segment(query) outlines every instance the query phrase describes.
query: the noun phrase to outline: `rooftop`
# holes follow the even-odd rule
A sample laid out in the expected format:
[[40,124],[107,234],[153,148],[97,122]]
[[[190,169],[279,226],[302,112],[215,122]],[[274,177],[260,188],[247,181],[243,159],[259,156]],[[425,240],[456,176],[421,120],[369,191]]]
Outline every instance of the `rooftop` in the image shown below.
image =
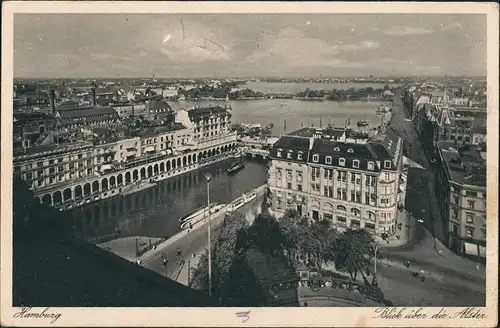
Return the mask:
[[85,307],[93,306],[104,307],[122,307],[209,306],[214,304],[207,295],[165,278],[149,270],[122,259],[117,256],[86,243],[70,240],[55,240],[51,238],[27,238],[16,243],[14,248],[13,275],[13,306],[24,306]]
[[345,129],[341,128],[336,128],[332,127],[322,128],[305,127],[298,130],[289,133],[286,135],[293,136],[297,136],[301,137],[310,138],[314,136],[319,134],[322,135],[329,137],[337,138],[341,138],[344,134],[345,133]]
[[179,123],[173,123],[170,125],[165,125],[148,128],[144,128],[139,130],[134,131],[133,134],[135,136],[139,136],[143,137],[150,136],[154,136],[163,133],[181,130],[186,128],[183,124]]
[[465,184],[486,187],[486,161],[481,155],[480,148],[468,145],[458,147],[452,142],[440,142],[439,145],[443,159],[446,163],[446,167],[452,181],[461,184]]
[[113,108],[109,107],[92,107],[88,108],[79,108],[79,109],[59,111],[59,115],[64,119],[70,119],[80,117],[86,117],[100,115],[113,115],[113,116],[117,115],[115,110]]

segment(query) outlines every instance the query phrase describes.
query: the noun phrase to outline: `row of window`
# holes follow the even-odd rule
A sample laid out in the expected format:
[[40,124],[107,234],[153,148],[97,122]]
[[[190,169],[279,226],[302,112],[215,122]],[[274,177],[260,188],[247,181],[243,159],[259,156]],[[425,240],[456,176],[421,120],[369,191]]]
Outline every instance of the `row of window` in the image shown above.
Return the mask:
[[[336,193],[334,193],[334,188],[331,186],[324,186],[322,196],[330,198],[335,198],[339,200],[348,201],[352,202],[366,205],[375,206],[377,201],[377,196],[375,193],[365,192],[364,195],[364,200],[362,197],[362,192],[353,190],[350,191],[350,198],[348,198],[348,192],[346,188],[336,188]],[[389,207],[394,205],[394,197],[390,194],[386,194],[381,197],[380,201],[383,207]],[[321,189],[320,184],[314,183],[311,186],[311,192],[317,194],[321,194]],[[297,184],[296,191],[303,192],[303,184]],[[287,183],[287,190],[294,190],[291,183]],[[277,197],[281,197],[281,191],[277,191]],[[291,193],[287,194],[291,197]]]
[[[365,175],[365,186],[375,186],[378,179],[376,176]],[[320,180],[321,172],[319,168],[312,168],[311,173],[311,181]],[[351,183],[356,184],[361,184],[362,176],[361,174],[351,173]],[[345,182],[347,181],[347,171],[338,171],[337,177],[337,181],[340,182],[340,181]],[[331,169],[324,169],[324,179],[333,180],[334,171]],[[291,182],[293,175],[293,171],[287,168],[286,173],[286,179]],[[296,171],[296,177],[298,182],[303,182],[303,175],[302,171]],[[278,180],[282,180],[282,173],[281,169],[277,169],[277,176]],[[389,179],[389,174],[386,174],[386,178]]]
[[[325,159],[325,163],[328,164],[332,164],[334,159],[330,156],[326,156]],[[359,168],[360,166],[360,161],[358,160],[353,160],[352,165],[353,168]],[[312,161],[315,163],[319,163],[319,155],[315,153],[312,157]],[[367,167],[368,170],[374,170],[375,166],[374,162],[368,162]],[[385,160],[384,163],[384,168],[391,168],[391,161],[389,160]],[[345,166],[346,164],[346,159],[344,158],[340,158],[339,161],[339,166]],[[303,154],[299,152],[298,154],[297,152],[297,160],[303,160]],[[293,159],[292,153],[288,151],[287,155],[287,159]],[[277,152],[277,157],[281,157],[282,153],[279,149]]]

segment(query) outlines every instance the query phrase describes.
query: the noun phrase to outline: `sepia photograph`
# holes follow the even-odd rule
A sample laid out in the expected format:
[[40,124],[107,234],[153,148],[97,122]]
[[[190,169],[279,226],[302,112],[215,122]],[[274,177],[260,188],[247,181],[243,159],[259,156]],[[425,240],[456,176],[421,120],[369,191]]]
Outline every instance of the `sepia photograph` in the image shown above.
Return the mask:
[[409,326],[489,326],[497,322],[498,270],[498,4],[440,4],[380,3],[367,11],[366,4],[194,2],[49,4],[11,2],[2,15],[2,239],[2,325],[17,326],[159,326]]

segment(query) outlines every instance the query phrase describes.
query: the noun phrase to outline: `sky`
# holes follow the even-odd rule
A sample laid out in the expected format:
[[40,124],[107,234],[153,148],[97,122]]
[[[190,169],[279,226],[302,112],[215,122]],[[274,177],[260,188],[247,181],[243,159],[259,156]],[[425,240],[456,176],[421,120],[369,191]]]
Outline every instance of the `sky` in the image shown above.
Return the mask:
[[80,78],[91,77],[148,77],[154,75],[159,78],[200,77],[306,77],[333,76],[395,76],[486,75],[486,15],[458,14],[189,14],[14,14],[14,76],[29,78],[60,77]]

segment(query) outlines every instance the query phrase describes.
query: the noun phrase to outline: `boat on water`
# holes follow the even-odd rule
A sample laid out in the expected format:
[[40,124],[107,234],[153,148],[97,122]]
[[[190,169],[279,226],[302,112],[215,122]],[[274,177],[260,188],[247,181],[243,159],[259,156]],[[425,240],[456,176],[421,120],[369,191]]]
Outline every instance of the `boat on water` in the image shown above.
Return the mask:
[[[179,219],[180,224],[181,223],[189,221],[194,218],[200,215],[200,214],[204,214],[207,211],[208,207],[209,206],[203,206],[185,215]],[[212,203],[211,204],[211,213],[215,213],[214,210],[214,209],[221,204],[214,202]]]
[[247,194],[243,194],[243,198],[245,203],[247,203],[251,201],[257,197],[257,192],[254,190],[253,190]]
[[358,127],[364,127],[369,126],[369,121],[358,121],[357,124]]
[[131,185],[125,187],[119,194],[123,196],[131,194],[138,192],[142,190],[148,189],[157,185],[157,183],[153,182],[141,181],[137,181],[137,182]]
[[231,212],[240,208],[244,205],[245,205],[245,201],[243,197],[239,197],[229,204],[228,211],[229,212]]
[[[193,225],[205,219],[207,215],[206,216],[208,208],[207,206],[204,207],[199,209],[185,216],[178,220],[181,222],[181,229],[185,229],[192,228]],[[227,205],[225,204],[212,203],[212,205],[210,209],[210,214],[214,214],[218,212]]]
[[233,174],[241,170],[245,167],[245,163],[241,160],[238,161],[234,163],[227,169],[227,173],[229,174]]

